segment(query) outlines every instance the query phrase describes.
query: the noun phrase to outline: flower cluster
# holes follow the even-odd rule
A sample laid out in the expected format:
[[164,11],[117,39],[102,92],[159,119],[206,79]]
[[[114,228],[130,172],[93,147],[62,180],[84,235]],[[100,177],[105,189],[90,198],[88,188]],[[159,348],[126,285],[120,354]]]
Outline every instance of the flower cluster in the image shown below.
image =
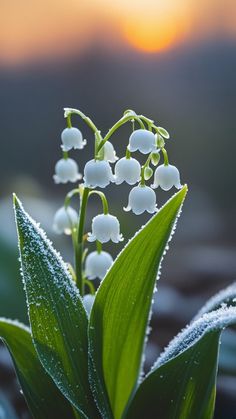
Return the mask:
[[[168,155],[164,144],[169,138],[169,134],[164,128],[156,126],[152,120],[142,115],[138,115],[133,111],[129,110],[125,112],[123,117],[112,127],[104,137],[91,120],[79,110],[66,108],[65,115],[67,122],[67,127],[62,131],[61,140],[62,158],[55,164],[54,183],[62,183],[82,181],[78,188],[72,190],[66,196],[64,206],[55,213],[53,227],[56,233],[62,233],[71,234],[75,255],[75,269],[72,273],[83,296],[86,285],[89,289],[91,294],[86,295],[84,301],[87,311],[91,308],[93,298],[94,288],[92,281],[97,277],[102,280],[113,263],[113,259],[110,254],[102,250],[102,245],[110,241],[117,243],[124,239],[120,231],[120,225],[117,217],[109,213],[107,200],[104,190],[111,183],[118,185],[124,182],[132,186],[128,199],[128,203],[124,210],[131,211],[137,215],[147,212],[153,215],[157,210],[156,195],[154,189],[159,187],[165,191],[169,191],[172,187],[181,188],[179,169],[169,163]],[[92,130],[95,138],[94,145],[94,157],[85,164],[83,176],[79,173],[79,168],[77,162],[68,156],[71,149],[82,150],[87,143],[79,129],[72,126],[71,119],[72,114],[78,114]],[[116,154],[113,144],[109,141],[116,130],[127,122],[132,122],[133,129],[128,141],[125,156],[119,159]],[[84,234],[84,226],[88,199],[93,194],[97,194],[102,202],[103,212],[95,216],[92,221],[91,232]],[[70,205],[71,198],[78,194],[80,198],[80,208],[79,215]],[[85,242],[96,242],[97,249],[86,256],[84,249]],[[139,153],[146,156],[142,164],[137,158],[132,156],[133,153]],[[154,177],[152,185],[146,184]],[[163,156],[163,164],[159,164],[161,156]],[[111,164],[116,164],[113,171]]]

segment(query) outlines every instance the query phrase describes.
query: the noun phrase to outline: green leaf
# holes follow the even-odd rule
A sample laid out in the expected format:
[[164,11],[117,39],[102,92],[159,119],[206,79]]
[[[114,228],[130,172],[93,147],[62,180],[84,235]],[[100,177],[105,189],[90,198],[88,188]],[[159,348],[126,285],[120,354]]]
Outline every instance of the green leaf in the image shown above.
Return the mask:
[[171,236],[188,188],[185,186],[167,202],[165,206],[143,227],[128,244],[120,254],[104,279],[97,293],[91,314],[89,329],[90,355],[90,374],[96,400],[103,417],[107,419],[111,418],[120,419],[123,411],[136,385],[140,372],[144,343],[146,335],[155,284],[158,270],[168,242]]
[[[75,418],[71,406],[55,385],[51,378],[45,371],[38,358],[32,342],[30,330],[18,322],[0,318],[0,336],[8,348],[13,360],[18,378],[26,400],[33,416],[37,419],[51,419],[55,417]],[[5,417],[14,417],[10,413]]]
[[221,332],[225,327],[236,323],[236,307],[225,308],[204,315],[189,326],[174,339],[157,361],[156,365],[140,385],[130,404],[125,417],[127,419],[142,419],[148,410],[150,417],[166,419],[212,419],[214,411],[216,388],[216,377],[218,366],[218,357],[219,343]]
[[88,379],[88,340],[87,333],[88,319],[80,295],[63,261],[47,239],[45,234],[26,213],[17,199],[14,199],[23,277],[27,299],[29,316],[34,344],[40,360],[46,370],[51,376],[60,390],[80,412],[81,417],[88,418],[96,418],[98,414],[92,397]]

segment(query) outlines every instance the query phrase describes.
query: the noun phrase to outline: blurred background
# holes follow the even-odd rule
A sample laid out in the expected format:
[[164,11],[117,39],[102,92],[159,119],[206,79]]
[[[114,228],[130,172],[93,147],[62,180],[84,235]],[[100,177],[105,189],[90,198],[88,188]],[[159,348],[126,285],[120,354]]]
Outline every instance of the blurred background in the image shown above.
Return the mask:
[[[27,322],[25,301],[19,271],[18,255],[11,194],[16,192],[30,213],[45,229],[66,260],[71,260],[70,239],[55,236],[52,230],[52,220],[55,210],[62,205],[65,194],[73,185],[55,186],[52,179],[55,163],[60,157],[60,132],[65,126],[63,106],[79,108],[91,117],[104,133],[129,108],[150,117],[170,132],[171,138],[167,145],[171,162],[181,170],[182,182],[187,182],[190,190],[175,236],[164,262],[155,302],[151,338],[147,351],[147,367],[152,364],[160,351],[179,330],[190,320],[209,297],[235,280],[236,262],[235,252],[236,240],[235,158],[236,154],[235,122],[236,116],[236,4],[234,0],[130,0],[81,0],[0,0],[0,132],[1,152],[0,174],[1,184],[0,207],[0,315]],[[235,419],[236,364],[230,350],[236,346],[235,332],[229,331],[224,338],[227,344],[222,346],[218,395],[215,418]],[[29,417],[17,384],[10,360],[4,347],[0,347],[0,403],[13,404],[19,418]],[[126,205],[129,187],[108,188],[111,210],[120,216],[122,229],[127,239],[149,218],[122,213],[122,206]],[[78,161],[81,171],[86,161],[91,158],[93,137],[81,120],[74,117],[73,124],[81,129],[89,145],[81,152],[74,153],[73,157]],[[118,156],[123,157],[130,132],[129,126],[121,129],[114,139]],[[92,214],[99,210],[96,199],[91,203],[88,219],[88,229]],[[157,190],[158,201],[161,206],[173,192],[164,194]],[[121,249],[113,246],[111,251],[115,254]]]

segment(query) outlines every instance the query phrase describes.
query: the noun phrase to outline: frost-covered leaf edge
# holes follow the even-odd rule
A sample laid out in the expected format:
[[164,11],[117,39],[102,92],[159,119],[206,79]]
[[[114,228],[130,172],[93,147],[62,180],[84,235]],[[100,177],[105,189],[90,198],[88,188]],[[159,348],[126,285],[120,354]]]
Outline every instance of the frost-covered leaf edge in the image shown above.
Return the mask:
[[194,321],[203,315],[203,314],[208,313],[212,311],[215,311],[217,308],[229,306],[236,306],[236,282],[234,282],[227,287],[221,290],[209,299],[203,306],[196,315],[193,320]]
[[[142,399],[142,392],[148,384],[150,379],[162,377],[162,370],[167,368],[169,364],[174,369],[174,363],[183,356],[187,355],[205,339],[211,335],[215,341],[215,349],[218,354],[219,339],[222,331],[228,326],[236,324],[236,307],[223,307],[219,309],[202,315],[202,316],[191,323],[182,330],[169,344],[160,355],[148,374],[146,376],[139,386],[128,406],[123,418],[126,419],[134,419],[131,413],[133,406]],[[215,381],[216,379],[216,374],[218,366],[218,355],[215,367],[215,373],[213,372],[213,376],[215,375]],[[213,415],[214,403],[214,399],[213,402],[211,415]]]
[[[34,230],[32,234],[36,234],[45,245],[50,253],[51,252],[62,271],[64,276],[63,284],[68,292],[71,296],[71,300],[74,301],[74,305],[81,310],[83,315],[86,320],[86,324],[84,328],[84,334],[86,334],[86,344],[88,344],[87,339],[87,325],[88,317],[84,306],[83,301],[67,267],[60,254],[53,246],[51,241],[48,239],[46,234],[37,222],[25,211],[21,202],[14,193],[13,195],[13,205],[15,213],[15,217],[17,228],[20,257],[22,278],[27,300],[28,313],[32,335],[32,340],[36,351],[42,365],[53,380],[55,384],[62,393],[79,412],[82,418],[88,419],[91,412],[87,414],[77,401],[76,396],[73,396],[72,391],[72,386],[67,386],[66,388],[54,373],[54,369],[57,370],[56,366],[49,367],[42,354],[37,337],[35,335],[37,329],[37,325],[34,329],[34,319],[32,322],[32,314],[30,310],[31,305],[29,299],[29,292],[28,292],[22,260],[21,243],[23,239],[20,230],[20,224],[25,222],[29,228]],[[73,390],[74,394],[78,394],[78,380],[76,384],[76,389]],[[92,409],[94,401],[90,400],[87,405]],[[67,355],[69,359],[75,358],[76,353]],[[87,400],[88,394],[84,393],[83,397]],[[90,386],[88,382],[88,390],[90,393]],[[97,417],[94,411],[94,418]],[[70,346],[66,345],[68,350]],[[77,369],[74,369],[77,375]],[[75,329],[78,325],[74,325]],[[73,332],[77,332],[76,328]],[[39,305],[37,302],[35,306]],[[87,383],[88,381],[88,374],[87,376]]]

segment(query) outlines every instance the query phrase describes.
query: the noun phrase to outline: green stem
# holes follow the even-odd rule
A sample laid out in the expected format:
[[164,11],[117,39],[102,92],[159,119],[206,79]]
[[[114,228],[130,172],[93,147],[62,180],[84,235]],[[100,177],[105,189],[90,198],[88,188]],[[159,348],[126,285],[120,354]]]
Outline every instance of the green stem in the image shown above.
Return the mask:
[[75,196],[75,195],[80,193],[80,189],[78,188],[76,188],[68,192],[65,198],[64,203],[65,208],[67,208],[70,204],[71,199]]
[[145,168],[146,167],[142,166],[141,171],[141,179],[140,184],[141,186],[145,186],[145,181],[144,172]]
[[97,147],[97,152],[101,151],[100,150],[106,142],[113,134],[115,131],[127,122],[130,121],[135,120],[139,123],[141,128],[145,130],[145,126],[141,120],[138,115],[134,115],[133,113],[128,113],[126,114],[110,128],[108,132],[104,138],[99,144],[98,149]]
[[84,284],[88,286],[91,294],[93,295],[95,294],[95,290],[94,286],[92,282],[85,278],[84,280]]
[[102,140],[101,134],[97,127],[96,126],[91,119],[82,112],[79,110],[72,108],[65,108],[64,111],[65,111],[65,115],[67,119],[67,121],[70,116],[74,114],[79,115],[94,133],[99,136],[100,140]]
[[97,240],[96,241],[96,248],[98,253],[101,253],[102,249],[102,243]]
[[169,165],[168,155],[166,149],[165,148],[161,148],[162,153],[164,158],[164,165],[167,166]]
[[106,197],[104,193],[100,191],[93,190],[89,192],[89,196],[93,194],[94,194],[98,195],[101,199],[103,207],[103,212],[105,215],[109,213],[108,204]]
[[75,261],[76,283],[82,297],[84,294],[84,284],[82,271],[83,259],[83,242],[84,230],[85,220],[86,210],[90,189],[85,187],[82,193],[80,210],[79,219],[79,223],[77,233],[77,238],[74,243]]
[[68,128],[72,128],[71,115],[70,113],[67,117],[67,126]]
[[126,159],[130,159],[131,157],[131,153],[129,149],[127,147],[126,152]]

